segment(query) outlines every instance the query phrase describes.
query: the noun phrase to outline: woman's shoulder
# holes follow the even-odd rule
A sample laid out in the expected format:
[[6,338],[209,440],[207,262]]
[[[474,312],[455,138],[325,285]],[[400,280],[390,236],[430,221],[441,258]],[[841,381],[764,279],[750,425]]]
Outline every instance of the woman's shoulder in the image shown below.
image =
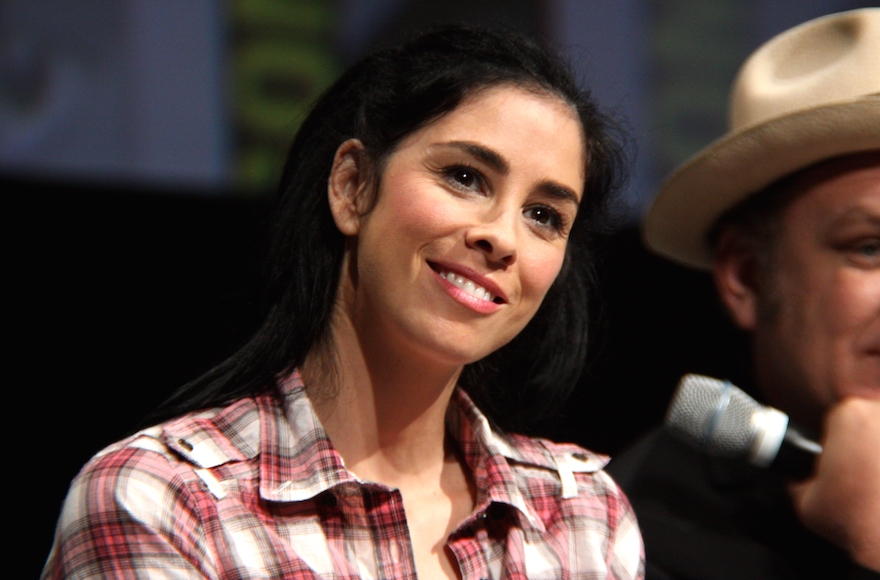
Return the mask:
[[548,534],[567,537],[569,542],[586,550],[595,548],[599,554],[606,549],[616,568],[630,570],[626,577],[636,577],[643,558],[643,546],[635,515],[625,494],[604,469],[609,458],[572,443],[556,443],[549,440],[509,434],[506,438],[521,456],[523,460],[510,462],[519,489],[536,518],[541,521]]
[[120,462],[130,463],[133,459],[156,460],[161,457],[174,463],[182,459],[196,467],[210,468],[230,460],[253,458],[259,452],[260,418],[259,399],[243,398],[221,407],[191,412],[144,429],[110,445],[97,453],[84,468],[82,472],[87,472]]
[[574,443],[558,443],[547,439],[516,434],[506,434],[505,439],[513,451],[510,455],[514,458],[512,464],[546,469],[553,472],[557,472],[562,479],[575,474],[582,474],[589,479],[600,474],[605,477],[603,469],[610,460],[607,456],[589,450]]
[[473,466],[488,460],[491,464],[504,465],[500,473],[504,473],[509,469],[518,487],[528,495],[537,489],[549,499],[556,497],[566,499],[577,497],[582,490],[585,496],[597,493],[607,493],[599,488],[607,488],[608,492],[616,494],[620,491],[603,469],[609,461],[608,457],[573,443],[557,443],[545,438],[529,436],[497,429],[480,411],[463,390],[459,389],[456,393],[456,404],[461,413],[451,414],[452,421],[448,422],[454,437],[464,449],[466,456],[477,455],[467,460]]
[[[228,475],[247,477],[256,473],[255,458],[259,451],[261,402],[259,398],[242,399],[223,407],[190,413],[140,431],[101,450],[86,464],[72,481],[59,518],[54,546],[43,575],[62,576],[92,566],[112,576],[118,565],[139,569],[158,558],[171,568],[191,572],[210,565],[204,549],[204,522],[213,518],[215,500],[224,494],[219,480]],[[108,559],[101,555],[101,545],[127,545],[127,552]]]
[[610,459],[606,456],[592,451],[573,443],[558,443],[545,439],[507,433],[504,437],[510,449],[503,452],[520,488],[533,495],[536,490],[563,503],[572,501],[579,503],[623,504],[629,506],[624,493],[604,468]]
[[186,502],[193,489],[201,489],[210,485],[211,471],[231,464],[248,463],[259,454],[260,420],[259,401],[247,397],[223,407],[194,412],[151,426],[106,447],[93,456],[73,479],[62,512],[62,521],[97,512],[104,513],[116,510],[142,510],[159,514],[156,508],[165,503],[169,495]]
[[604,468],[609,463],[609,457],[592,451],[574,443],[558,443],[548,439],[517,434],[507,434],[506,439],[524,458],[529,459],[539,464],[546,463],[550,458],[555,465],[564,462],[571,465],[573,470],[580,472],[596,472]]

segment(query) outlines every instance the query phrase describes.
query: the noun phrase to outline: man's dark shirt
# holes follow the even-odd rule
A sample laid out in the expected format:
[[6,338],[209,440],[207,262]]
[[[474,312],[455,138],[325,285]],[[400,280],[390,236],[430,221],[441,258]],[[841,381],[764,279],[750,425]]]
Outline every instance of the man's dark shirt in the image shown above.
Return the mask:
[[660,430],[656,430],[611,462],[608,470],[623,488],[633,504],[644,537],[647,562],[647,580],[804,579],[878,579],[880,575],[853,564],[842,551],[805,529],[798,521],[791,507],[783,477],[774,472],[732,460],[706,457]]

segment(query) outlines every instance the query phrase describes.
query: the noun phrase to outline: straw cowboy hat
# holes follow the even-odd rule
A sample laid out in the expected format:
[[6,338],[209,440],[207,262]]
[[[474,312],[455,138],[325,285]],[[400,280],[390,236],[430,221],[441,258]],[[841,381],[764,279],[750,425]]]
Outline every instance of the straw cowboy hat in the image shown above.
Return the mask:
[[827,158],[880,148],[880,8],[869,8],[830,15],[804,23],[777,36],[759,48],[742,66],[731,90],[728,133],[689,160],[667,179],[646,216],[643,233],[650,249],[685,265],[700,268],[710,268],[711,253],[705,236],[722,212],[787,175]]

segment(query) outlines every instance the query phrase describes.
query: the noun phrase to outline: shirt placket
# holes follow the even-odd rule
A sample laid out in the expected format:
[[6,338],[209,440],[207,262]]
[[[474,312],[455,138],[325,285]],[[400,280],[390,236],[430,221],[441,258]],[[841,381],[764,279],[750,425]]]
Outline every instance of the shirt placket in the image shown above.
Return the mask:
[[352,562],[364,578],[416,579],[415,566],[410,544],[408,527],[401,494],[395,490],[389,490],[380,486],[367,484],[353,493],[343,494],[346,514],[346,525],[353,527],[347,535],[348,551],[356,562]]
[[[493,573],[492,567],[487,556],[491,544],[486,523],[488,518],[487,513],[484,509],[473,521],[453,533],[446,544],[455,557],[463,580],[487,580],[498,577],[498,573]],[[496,562],[496,567],[500,567],[500,562]]]
[[382,578],[416,579],[416,575],[413,555],[411,551],[409,532],[402,496],[398,490],[389,490],[379,487],[373,487],[368,492],[369,504],[368,517],[375,535],[374,547]]

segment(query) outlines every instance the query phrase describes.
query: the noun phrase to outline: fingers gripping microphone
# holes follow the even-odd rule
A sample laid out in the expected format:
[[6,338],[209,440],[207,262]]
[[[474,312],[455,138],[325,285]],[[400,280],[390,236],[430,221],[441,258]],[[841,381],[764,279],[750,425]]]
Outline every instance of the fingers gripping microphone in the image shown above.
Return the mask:
[[788,416],[777,409],[761,405],[741,390],[729,382],[699,375],[690,374],[682,378],[667,412],[664,424],[667,430],[683,441],[710,455],[743,459],[756,466],[780,469],[792,478],[803,479],[811,474],[815,459],[823,450],[819,444],[803,436],[797,429],[790,425]]

